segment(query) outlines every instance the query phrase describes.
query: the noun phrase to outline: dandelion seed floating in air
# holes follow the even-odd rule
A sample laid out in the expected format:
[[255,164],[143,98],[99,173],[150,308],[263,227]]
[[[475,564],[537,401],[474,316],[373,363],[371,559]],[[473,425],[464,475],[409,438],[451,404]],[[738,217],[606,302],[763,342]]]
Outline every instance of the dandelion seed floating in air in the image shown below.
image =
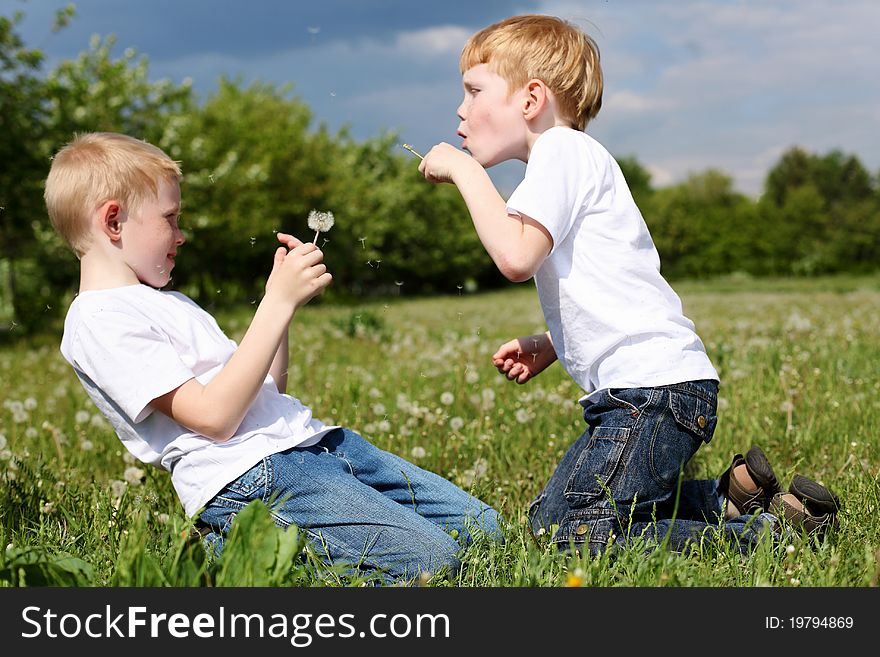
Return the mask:
[[307,220],[309,229],[316,231],[315,237],[312,244],[316,244],[319,233],[328,231],[334,224],[335,220],[332,212],[320,212],[312,209]]
[[403,143],[402,147],[421,159],[424,159],[423,156],[413,149],[413,147],[409,144]]

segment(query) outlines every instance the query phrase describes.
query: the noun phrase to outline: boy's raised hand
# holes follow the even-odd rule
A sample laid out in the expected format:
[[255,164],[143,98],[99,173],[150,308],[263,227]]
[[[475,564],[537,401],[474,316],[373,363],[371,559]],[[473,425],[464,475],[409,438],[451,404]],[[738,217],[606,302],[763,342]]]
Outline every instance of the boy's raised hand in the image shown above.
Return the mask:
[[543,333],[535,335],[520,337],[507,342],[500,347],[492,357],[493,363],[501,374],[505,374],[509,380],[522,384],[536,376],[554,362],[558,358],[548,333]]
[[278,241],[285,245],[289,251],[304,243],[294,236],[289,234],[278,232],[276,234]]
[[468,167],[475,165],[479,166],[471,156],[449,144],[444,142],[436,145],[425,155],[420,164],[419,170],[429,182],[437,183],[448,182],[453,183],[456,175]]
[[295,310],[304,305],[330,284],[332,277],[323,263],[323,252],[313,243],[303,243],[292,235],[277,233],[278,238],[286,247],[279,247],[275,252],[272,270],[266,284],[266,295],[271,296],[282,302],[292,302]]

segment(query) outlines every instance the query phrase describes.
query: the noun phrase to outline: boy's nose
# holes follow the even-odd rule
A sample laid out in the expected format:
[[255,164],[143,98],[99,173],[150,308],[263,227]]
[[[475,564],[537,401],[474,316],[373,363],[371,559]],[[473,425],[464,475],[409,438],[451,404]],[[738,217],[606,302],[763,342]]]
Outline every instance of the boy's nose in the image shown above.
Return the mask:
[[186,239],[183,233],[180,229],[181,228],[177,228],[176,231],[175,242],[178,246],[183,244],[186,240]]
[[456,110],[456,114],[458,118],[462,121],[466,120],[465,119],[465,102],[463,101],[458,107]]

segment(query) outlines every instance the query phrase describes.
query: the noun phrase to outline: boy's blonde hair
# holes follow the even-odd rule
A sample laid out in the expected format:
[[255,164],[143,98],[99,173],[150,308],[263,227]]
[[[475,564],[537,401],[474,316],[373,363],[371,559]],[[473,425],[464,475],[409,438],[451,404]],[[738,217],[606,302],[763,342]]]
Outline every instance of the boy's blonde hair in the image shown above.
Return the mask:
[[64,237],[78,257],[82,257],[88,247],[89,237],[88,222],[91,214],[108,200],[118,201],[125,212],[130,213],[143,202],[158,195],[159,181],[180,182],[181,172],[179,165],[160,149],[146,142],[118,133],[97,132],[78,135],[54,156],[45,186],[44,198],[50,219],[55,229]]
[[533,78],[543,81],[555,96],[561,113],[575,128],[583,130],[589,121],[596,116],[602,106],[603,78],[598,47],[594,40],[573,24],[555,17],[543,15],[522,15],[508,18],[485,28],[473,35],[466,44],[460,58],[461,73],[478,64],[488,64],[492,71],[504,78],[512,91],[520,88]]

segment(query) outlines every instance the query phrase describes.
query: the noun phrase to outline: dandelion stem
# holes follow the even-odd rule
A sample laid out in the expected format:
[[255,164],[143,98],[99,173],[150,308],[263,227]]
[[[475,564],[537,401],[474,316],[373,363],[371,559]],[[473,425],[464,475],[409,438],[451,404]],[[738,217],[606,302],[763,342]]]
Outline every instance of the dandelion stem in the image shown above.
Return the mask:
[[422,155],[415,151],[411,145],[404,143],[402,147],[421,159],[424,159]]

